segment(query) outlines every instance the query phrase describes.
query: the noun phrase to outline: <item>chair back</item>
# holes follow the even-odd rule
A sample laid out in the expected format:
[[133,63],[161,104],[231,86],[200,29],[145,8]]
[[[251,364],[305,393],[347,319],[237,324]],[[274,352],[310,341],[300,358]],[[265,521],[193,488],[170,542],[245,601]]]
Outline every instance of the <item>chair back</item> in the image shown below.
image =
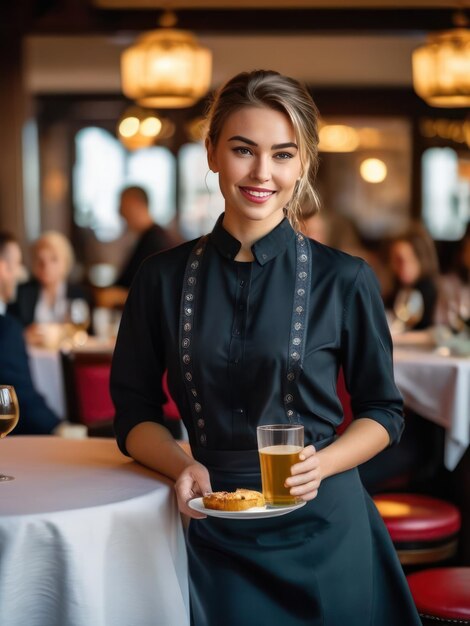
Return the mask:
[[97,352],[74,350],[67,352],[62,352],[62,360],[66,395],[67,413],[69,421],[92,425],[113,421],[115,412],[109,389],[110,374],[112,357],[112,352],[108,351]]

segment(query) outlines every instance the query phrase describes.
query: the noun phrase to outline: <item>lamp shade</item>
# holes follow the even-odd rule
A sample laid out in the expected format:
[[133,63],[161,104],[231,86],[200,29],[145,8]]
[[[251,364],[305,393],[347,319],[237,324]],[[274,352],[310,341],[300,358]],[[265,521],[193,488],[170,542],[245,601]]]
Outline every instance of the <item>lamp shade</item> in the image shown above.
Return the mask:
[[431,38],[428,43],[415,50],[412,57],[413,81],[415,92],[431,105],[438,107],[465,107],[470,106],[470,30],[462,28],[443,32]]
[[165,28],[145,34],[138,38],[135,44],[124,51],[121,57],[121,80],[124,94],[144,107],[177,108],[189,106],[205,95],[210,86],[212,65],[212,56],[210,50],[199,45],[193,34],[184,31]]

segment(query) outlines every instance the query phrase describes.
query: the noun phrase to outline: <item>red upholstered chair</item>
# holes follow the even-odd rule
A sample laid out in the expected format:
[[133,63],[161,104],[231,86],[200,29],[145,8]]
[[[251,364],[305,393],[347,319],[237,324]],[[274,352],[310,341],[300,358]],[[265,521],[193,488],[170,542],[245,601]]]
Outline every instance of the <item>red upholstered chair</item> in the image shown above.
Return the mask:
[[386,525],[396,549],[401,563],[405,565],[415,565],[440,562],[455,555],[457,548],[457,538],[461,523],[460,511],[453,504],[437,499],[422,495],[405,493],[391,493],[374,496],[374,501]]
[[109,389],[109,382],[112,357],[112,351],[77,351],[62,352],[62,361],[66,394],[67,416],[70,421],[84,424],[88,426],[90,435],[113,436],[112,424],[115,412]]
[[470,625],[470,567],[454,568],[450,567],[425,570],[408,575],[407,579],[417,608],[419,612],[424,626],[443,626]]
[[[115,412],[109,389],[110,374],[112,358],[112,351],[95,351],[77,350],[62,353],[62,360],[66,393],[67,415],[70,421],[84,424],[88,426],[89,436],[115,436],[112,427]],[[165,371],[162,382],[168,401],[162,406],[165,419],[174,421],[180,419],[179,412],[168,390]]]

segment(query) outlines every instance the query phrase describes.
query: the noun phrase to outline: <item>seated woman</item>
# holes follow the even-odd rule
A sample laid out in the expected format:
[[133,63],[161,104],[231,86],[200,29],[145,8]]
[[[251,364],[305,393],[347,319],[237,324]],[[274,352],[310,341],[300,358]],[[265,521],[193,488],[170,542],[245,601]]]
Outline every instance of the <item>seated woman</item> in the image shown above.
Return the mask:
[[439,284],[439,296],[438,309],[436,319],[438,323],[450,326],[456,332],[463,330],[464,326],[470,327],[470,224],[469,222],[463,237],[458,243],[452,267],[450,272],[440,277]]
[[[386,255],[389,268],[392,275],[392,289],[385,299],[385,305],[394,310],[395,314],[405,323],[407,330],[419,330],[428,328],[433,325],[438,293],[437,285],[438,267],[438,260],[434,242],[422,224],[416,223],[405,233],[392,239],[388,243]],[[409,304],[410,311],[404,310],[408,307],[407,300]],[[397,310],[400,302],[401,311]]]
[[38,238],[32,246],[32,279],[18,287],[16,301],[9,307],[8,312],[15,316],[26,328],[26,339],[34,343],[37,329],[36,324],[55,322],[60,323],[67,321],[70,300],[81,299],[89,301],[88,293],[80,286],[67,282],[74,263],[74,255],[72,247],[67,238],[59,232],[48,231]]

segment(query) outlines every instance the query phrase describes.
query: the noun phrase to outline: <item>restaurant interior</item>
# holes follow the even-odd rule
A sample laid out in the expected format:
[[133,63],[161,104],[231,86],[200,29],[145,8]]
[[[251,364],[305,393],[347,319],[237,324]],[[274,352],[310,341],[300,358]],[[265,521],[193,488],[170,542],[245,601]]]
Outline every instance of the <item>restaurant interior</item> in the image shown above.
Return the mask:
[[[22,0],[3,5],[0,15],[0,318],[14,316],[22,323],[25,348],[7,341],[0,326],[0,385],[16,385],[19,405],[19,425],[0,444],[0,504],[0,625],[5,626],[152,626],[184,626],[190,623],[186,557],[187,517],[179,514],[170,480],[120,454],[113,435],[114,406],[108,389],[113,352],[130,283],[124,268],[149,224],[157,224],[162,249],[196,239],[212,230],[225,205],[216,174],[209,170],[205,145],[205,117],[212,93],[237,72],[269,68],[305,83],[319,110],[318,214],[306,207],[298,229],[310,238],[366,260],[377,276],[392,337],[394,376],[405,405],[405,431],[400,443],[360,466],[360,476],[386,524],[424,624],[470,624],[470,0]],[[47,249],[65,257],[63,311],[55,317],[31,299],[30,283],[40,284]],[[49,426],[29,428],[25,417],[35,401],[22,399],[6,348],[27,352],[29,375]],[[427,247],[418,259],[434,292],[432,310],[427,310],[429,292],[400,280],[399,245],[413,247],[414,237]],[[23,256],[16,295],[2,309],[2,232],[11,233]],[[163,375],[165,424],[189,455],[188,433]],[[340,373],[337,391],[345,416],[339,435],[354,417],[346,382]],[[134,227],[129,216],[133,203],[145,206],[144,227]]]

